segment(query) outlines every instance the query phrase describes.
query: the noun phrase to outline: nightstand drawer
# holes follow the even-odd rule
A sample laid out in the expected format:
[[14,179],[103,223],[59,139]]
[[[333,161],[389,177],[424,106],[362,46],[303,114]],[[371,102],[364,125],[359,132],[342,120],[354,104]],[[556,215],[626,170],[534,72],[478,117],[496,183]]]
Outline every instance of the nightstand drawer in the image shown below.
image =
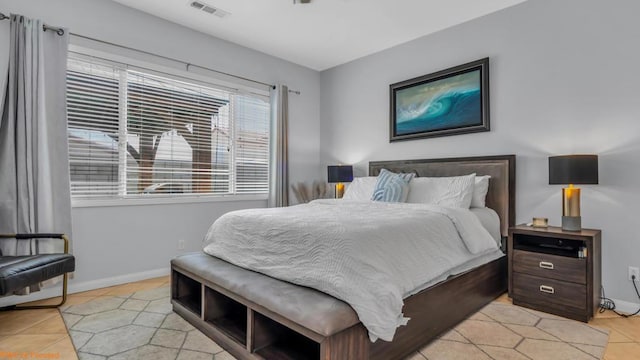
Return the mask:
[[554,279],[583,284],[587,283],[586,259],[575,258],[513,249],[512,263],[514,272],[524,273],[541,277]]
[[519,273],[514,271],[512,274],[513,278],[513,292],[512,296],[515,298],[527,298],[537,302],[547,302],[565,306],[581,310],[585,310],[587,306],[586,286],[573,283]]

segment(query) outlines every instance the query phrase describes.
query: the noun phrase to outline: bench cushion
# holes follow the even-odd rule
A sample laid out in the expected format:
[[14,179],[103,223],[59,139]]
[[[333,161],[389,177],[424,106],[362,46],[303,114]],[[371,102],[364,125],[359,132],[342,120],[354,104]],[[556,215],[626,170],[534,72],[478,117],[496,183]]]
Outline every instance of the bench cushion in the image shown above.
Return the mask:
[[353,309],[346,303],[322,292],[276,279],[250,270],[244,269],[217,258],[204,253],[193,253],[180,256],[171,261],[172,267],[185,270],[225,289],[253,303],[261,306],[301,326],[324,336],[330,336],[359,323],[357,315]]
[[43,255],[23,256],[0,256],[0,297],[21,289],[69,272],[74,271],[75,267],[75,260],[73,255],[65,254],[41,254]]

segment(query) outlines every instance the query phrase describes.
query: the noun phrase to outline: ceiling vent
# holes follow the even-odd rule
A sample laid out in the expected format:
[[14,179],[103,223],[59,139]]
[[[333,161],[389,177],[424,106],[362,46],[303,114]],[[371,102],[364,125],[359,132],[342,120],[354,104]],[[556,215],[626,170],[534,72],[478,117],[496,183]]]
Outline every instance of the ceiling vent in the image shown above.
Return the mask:
[[191,7],[209,14],[215,15],[221,18],[223,18],[231,13],[228,12],[223,10],[207,4],[201,1],[190,1],[190,3],[189,3]]

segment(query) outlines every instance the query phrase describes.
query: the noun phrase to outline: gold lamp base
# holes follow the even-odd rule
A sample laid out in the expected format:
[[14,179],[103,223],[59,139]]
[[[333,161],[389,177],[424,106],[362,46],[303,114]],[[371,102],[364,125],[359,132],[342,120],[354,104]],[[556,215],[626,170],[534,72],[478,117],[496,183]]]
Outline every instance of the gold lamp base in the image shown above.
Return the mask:
[[574,187],[571,185],[567,188],[563,188],[563,208],[562,225],[562,229],[568,231],[581,231],[580,200],[580,189]]
[[335,198],[338,199],[342,198],[344,194],[344,191],[345,187],[343,183],[336,183],[335,188]]

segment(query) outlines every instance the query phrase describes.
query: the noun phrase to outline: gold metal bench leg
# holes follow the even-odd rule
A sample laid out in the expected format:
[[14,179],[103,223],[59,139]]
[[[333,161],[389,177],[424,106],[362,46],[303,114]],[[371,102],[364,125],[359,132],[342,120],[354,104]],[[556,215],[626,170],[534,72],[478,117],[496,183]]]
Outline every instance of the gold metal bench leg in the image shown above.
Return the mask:
[[0,310],[4,311],[5,310],[23,310],[40,309],[44,309],[57,308],[61,306],[66,303],[67,297],[67,293],[68,273],[63,274],[63,278],[62,297],[60,302],[56,304],[44,305],[26,305],[22,306],[18,305],[14,305],[2,308]]

